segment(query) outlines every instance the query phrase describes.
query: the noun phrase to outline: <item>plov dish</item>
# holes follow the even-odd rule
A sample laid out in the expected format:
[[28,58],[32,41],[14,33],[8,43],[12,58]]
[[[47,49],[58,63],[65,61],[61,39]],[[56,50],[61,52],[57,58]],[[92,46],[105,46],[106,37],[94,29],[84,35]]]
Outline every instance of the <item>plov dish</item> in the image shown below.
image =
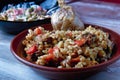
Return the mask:
[[101,63],[106,61],[111,58],[112,51],[114,44],[109,38],[109,34],[99,29],[97,29],[91,26],[90,26],[85,29],[81,31],[77,30],[72,31],[70,30],[65,31],[63,30],[52,31],[44,30],[44,28],[40,27],[35,28],[34,30],[30,29],[29,28],[28,33],[22,43],[25,47],[24,49],[25,51],[26,59],[29,61],[34,62],[39,65],[61,68],[80,68],[93,66]]

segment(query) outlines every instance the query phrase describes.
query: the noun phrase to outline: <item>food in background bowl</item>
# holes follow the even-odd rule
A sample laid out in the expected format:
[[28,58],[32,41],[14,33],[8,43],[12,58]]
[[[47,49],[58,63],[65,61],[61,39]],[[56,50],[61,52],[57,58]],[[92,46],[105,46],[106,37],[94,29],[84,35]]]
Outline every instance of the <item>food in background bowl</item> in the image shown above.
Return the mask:
[[34,30],[30,29],[27,31],[29,32],[25,37],[25,38],[22,42],[25,47],[24,49],[25,51],[26,59],[29,61],[35,62],[36,64],[41,65],[53,67],[62,68],[81,68],[93,66],[99,64],[108,60],[111,58],[112,51],[114,44],[109,38],[109,34],[108,33],[90,26],[85,29],[81,31],[79,30],[66,30],[68,31],[60,30],[56,30],[50,31],[43,29],[45,28],[39,27],[35,28]]
[[14,7],[10,8],[7,10],[0,13],[0,20],[13,21],[20,21],[24,22],[27,21],[31,21],[42,20],[46,18],[47,18],[51,17],[45,13],[48,12],[40,6],[36,5],[32,5],[31,7],[27,8],[16,8]]

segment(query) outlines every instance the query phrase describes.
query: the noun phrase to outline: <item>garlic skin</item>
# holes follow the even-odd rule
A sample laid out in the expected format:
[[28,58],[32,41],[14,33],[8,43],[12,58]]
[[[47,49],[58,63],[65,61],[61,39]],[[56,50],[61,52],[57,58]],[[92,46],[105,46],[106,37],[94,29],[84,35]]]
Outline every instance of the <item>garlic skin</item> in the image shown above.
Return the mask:
[[75,16],[73,24],[75,27],[74,31],[75,30],[83,30],[84,28],[84,23],[81,21],[79,17]]
[[52,14],[51,19],[51,23],[53,27],[54,30],[80,30],[84,29],[84,25],[82,21],[77,17],[77,14],[76,16],[72,8],[73,7],[64,4],[64,0],[58,0],[58,1],[60,8],[60,9],[56,11],[56,12]]

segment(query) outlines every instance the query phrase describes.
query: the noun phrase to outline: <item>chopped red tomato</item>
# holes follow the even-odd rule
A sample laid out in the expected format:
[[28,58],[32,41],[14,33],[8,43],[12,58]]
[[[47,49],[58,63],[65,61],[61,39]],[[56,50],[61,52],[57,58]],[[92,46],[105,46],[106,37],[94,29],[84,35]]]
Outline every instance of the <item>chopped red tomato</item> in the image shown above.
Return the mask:
[[37,51],[37,46],[35,45],[34,45],[25,52],[28,54],[32,54],[30,55],[35,54],[33,53]]
[[56,50],[59,50],[59,48],[57,47],[53,47],[55,48],[50,48],[48,51],[49,54],[54,54],[52,53]]
[[85,44],[86,40],[84,38],[80,40],[76,40],[75,43],[76,45],[81,46],[84,44]]
[[53,54],[54,50],[53,48],[50,48],[48,51],[49,54]]
[[42,34],[42,30],[40,28],[36,28],[34,31],[36,35],[37,34],[38,36],[38,34]]
[[72,36],[72,32],[70,32],[66,34],[67,36],[71,37]]
[[60,49],[57,47],[53,47],[55,48],[51,48],[48,50],[48,54],[49,53],[45,59],[47,60],[45,61],[49,61],[54,59],[55,57],[53,53],[54,51]]
[[45,59],[46,61],[50,61],[54,59],[54,54],[48,54]]

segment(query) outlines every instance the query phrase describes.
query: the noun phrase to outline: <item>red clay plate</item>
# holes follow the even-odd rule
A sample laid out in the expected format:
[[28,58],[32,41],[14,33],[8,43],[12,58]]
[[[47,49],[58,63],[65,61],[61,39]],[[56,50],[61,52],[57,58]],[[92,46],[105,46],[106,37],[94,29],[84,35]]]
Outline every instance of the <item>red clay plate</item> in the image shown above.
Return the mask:
[[[94,27],[96,27],[103,30],[104,31],[109,33],[111,37],[111,39],[115,44],[114,50],[113,51],[113,55],[110,60],[107,61],[97,65],[91,67],[81,68],[75,68],[67,69],[63,68],[59,69],[61,68],[57,68],[42,66],[38,65],[33,63],[26,60],[22,54],[23,52],[24,54],[24,47],[21,42],[22,42],[22,41],[25,37],[27,33],[27,30],[24,31],[20,33],[15,37],[14,38],[11,43],[11,46],[10,46],[12,54],[20,61],[36,70],[38,70],[36,71],[40,73],[40,75],[41,75],[48,78],[52,79],[63,80],[74,80],[79,79],[79,80],[87,77],[94,74],[95,73],[101,71],[107,67],[109,65],[113,63],[120,58],[120,35],[113,31],[103,27],[91,25]],[[46,30],[52,30],[52,28],[51,24],[46,24],[42,25]],[[88,26],[87,24],[84,26]]]

